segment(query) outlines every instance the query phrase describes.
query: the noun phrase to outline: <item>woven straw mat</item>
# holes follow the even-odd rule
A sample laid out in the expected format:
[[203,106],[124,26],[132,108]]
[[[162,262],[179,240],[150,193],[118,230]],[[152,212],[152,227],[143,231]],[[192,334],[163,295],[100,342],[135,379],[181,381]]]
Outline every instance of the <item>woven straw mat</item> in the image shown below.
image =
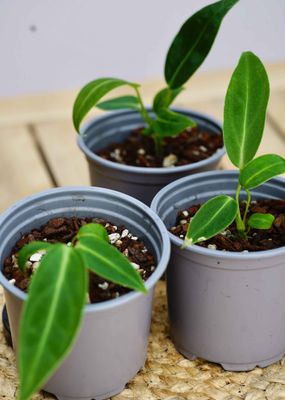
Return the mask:
[[[235,373],[223,371],[220,366],[200,360],[190,361],[186,359],[176,351],[168,336],[167,313],[166,307],[165,282],[159,282],[156,291],[155,305],[147,359],[144,369],[130,382],[122,393],[112,398],[112,400],[155,400],[159,399],[172,400],[236,400],[240,399],[251,400],[276,400],[285,399],[285,359],[278,363],[264,369],[257,368],[250,372]],[[6,344],[2,332],[2,324],[0,330],[0,399],[11,400],[16,398],[17,384],[17,376],[13,351]],[[32,400],[55,399],[51,395],[43,392],[34,396]],[[3,299],[2,290],[0,288],[0,306],[2,309]]]

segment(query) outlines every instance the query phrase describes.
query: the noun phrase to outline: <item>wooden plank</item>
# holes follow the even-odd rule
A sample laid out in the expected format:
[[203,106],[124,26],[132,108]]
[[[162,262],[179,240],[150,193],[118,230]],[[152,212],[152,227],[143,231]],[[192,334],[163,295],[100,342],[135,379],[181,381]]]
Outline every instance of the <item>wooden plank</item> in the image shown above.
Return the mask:
[[44,154],[50,169],[58,186],[62,186],[85,185],[89,185],[89,177],[87,163],[84,156],[77,146],[76,141],[76,134],[74,129],[70,120],[55,122],[40,123],[33,125],[33,128],[38,141]]
[[[49,93],[0,99],[0,126],[28,124],[66,120],[71,118],[72,105],[78,90],[70,90],[53,93]],[[197,101],[208,100],[212,98],[223,98],[233,69],[225,71],[197,72],[189,82],[186,90],[182,93],[178,100],[177,105],[185,103],[189,101]],[[268,65],[268,71],[272,89],[281,88],[285,89],[285,63]],[[160,89],[166,85],[162,78],[151,81],[142,84],[142,92],[145,99],[146,103],[150,104],[155,93]],[[122,88],[117,90],[117,94],[126,93],[126,88]]]
[[9,205],[25,196],[51,187],[52,185],[49,175],[46,171],[39,154],[34,144],[34,142],[27,128],[23,127],[0,128],[0,147],[1,151],[0,164],[0,183],[1,187],[0,206],[1,212]]
[[[276,153],[285,156],[285,138],[283,139],[275,128],[270,119],[270,115],[269,115],[266,122],[263,138],[259,149],[257,155],[260,155],[268,153]],[[223,102],[222,98],[217,100],[214,100],[198,102],[188,102],[187,105],[192,108],[198,111],[204,112],[222,121],[223,117]],[[221,167],[225,169],[236,169],[230,161],[226,155],[222,160]]]
[[[269,108],[269,118],[271,122],[275,127],[278,131],[280,135],[285,137],[285,90],[275,90],[271,92],[271,93],[268,110]],[[285,156],[285,154],[282,155]]]

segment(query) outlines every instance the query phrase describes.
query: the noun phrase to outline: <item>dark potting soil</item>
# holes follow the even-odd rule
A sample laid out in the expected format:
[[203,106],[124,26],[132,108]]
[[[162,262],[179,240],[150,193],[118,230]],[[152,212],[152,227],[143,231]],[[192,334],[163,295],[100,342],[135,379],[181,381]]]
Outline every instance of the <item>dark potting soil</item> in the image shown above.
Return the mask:
[[223,146],[222,134],[213,134],[201,130],[197,127],[186,130],[178,136],[165,138],[161,156],[156,156],[154,142],[152,138],[142,134],[142,129],[138,129],[134,131],[122,143],[113,143],[98,152],[98,155],[107,160],[126,165],[141,167],[171,167],[191,164],[208,158]]
[[[17,255],[20,249],[26,244],[35,240],[46,241],[52,243],[70,243],[77,232],[82,225],[92,222],[101,224],[105,227],[109,235],[110,242],[132,262],[135,269],[137,269],[143,280],[147,280],[154,270],[156,265],[154,257],[141,240],[130,232],[123,226],[118,226],[99,218],[83,218],[74,217],[70,218],[55,218],[50,220],[44,225],[38,229],[34,229],[29,233],[25,233],[17,243],[14,248],[11,255],[5,259],[3,272],[8,280],[23,291],[27,292],[29,283],[33,272],[40,263],[32,256],[29,262],[29,268],[26,269],[26,276],[21,272],[17,265]],[[130,289],[117,285],[106,280],[91,272],[89,274],[89,295],[91,304],[115,298],[131,291]]]
[[[248,217],[253,213],[271,213],[276,217],[271,229],[265,230],[250,229],[247,239],[240,237],[236,230],[235,223],[231,224],[225,231],[208,240],[198,243],[199,246],[212,249],[236,252],[261,251],[273,249],[285,246],[285,200],[262,200],[258,201],[252,201],[249,210]],[[169,229],[172,233],[182,239],[184,239],[187,231],[190,220],[202,205],[193,205],[190,207],[178,212],[175,226]],[[242,214],[246,205],[242,201],[241,206]]]

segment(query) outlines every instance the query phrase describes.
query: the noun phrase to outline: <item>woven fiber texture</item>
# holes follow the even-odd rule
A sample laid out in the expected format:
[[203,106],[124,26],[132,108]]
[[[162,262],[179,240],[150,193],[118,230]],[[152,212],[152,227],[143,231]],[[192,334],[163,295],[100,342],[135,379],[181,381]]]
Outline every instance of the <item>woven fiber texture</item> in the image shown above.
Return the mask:
[[[153,320],[146,364],[143,370],[130,382],[122,393],[112,398],[112,400],[233,400],[278,400],[285,399],[285,358],[280,362],[264,369],[257,368],[250,372],[235,373],[223,371],[222,367],[200,360],[190,361],[186,359],[176,351],[168,336],[167,314],[165,288],[165,282],[159,282],[156,291]],[[13,351],[6,344],[0,326],[0,399],[11,400],[16,399],[17,383],[17,376]],[[33,400],[54,399],[54,397],[45,393],[33,396]],[[3,299],[2,292],[0,292],[0,306],[2,309]]]

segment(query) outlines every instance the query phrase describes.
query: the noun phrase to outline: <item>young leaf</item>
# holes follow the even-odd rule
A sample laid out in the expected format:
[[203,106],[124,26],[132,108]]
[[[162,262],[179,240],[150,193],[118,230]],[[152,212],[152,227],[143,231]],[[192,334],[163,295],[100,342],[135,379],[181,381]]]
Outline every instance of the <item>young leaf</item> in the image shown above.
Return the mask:
[[86,300],[87,276],[83,263],[74,248],[59,244],[55,244],[48,251],[46,255],[41,261],[41,265],[32,279],[27,300],[24,306],[20,327],[19,348],[19,370],[21,383],[20,387],[19,400],[26,400],[43,385],[60,363],[71,348],[79,328],[83,309]]
[[126,257],[112,245],[94,237],[83,237],[78,242],[74,248],[79,252],[85,263],[85,267],[106,279],[126,287],[146,293],[146,289],[142,279]]
[[227,153],[230,159],[235,166],[242,168],[255,156],[262,138],[264,128],[267,104],[269,97],[269,83],[266,71],[260,59],[251,52],[244,52],[241,56],[238,64],[233,74],[226,94],[224,110],[224,140]]
[[183,87],[179,87],[176,89],[171,89],[167,87],[157,93],[154,99],[153,106],[153,110],[158,114],[163,109],[168,108],[173,101],[182,90],[183,92],[184,88]]
[[114,78],[100,78],[90,82],[82,88],[77,97],[74,104],[73,109],[73,123],[75,128],[77,132],[79,132],[79,128],[82,121],[85,116],[99,101],[104,96],[109,92],[121,86],[127,85],[134,89],[140,85],[133,83],[127,81]]
[[161,137],[173,136],[177,135],[187,128],[196,126],[196,122],[192,120],[186,116],[167,109],[162,109],[158,115],[156,119],[153,124],[153,128],[156,134]]
[[238,209],[237,202],[232,198],[226,195],[220,195],[209,200],[205,203],[201,207],[190,222],[184,243],[184,247],[190,246],[193,244],[209,239],[227,228],[235,219]]
[[165,80],[172,89],[180,87],[191,77],[204,61],[208,54],[212,46],[217,34],[222,21],[227,13],[239,0],[222,0],[209,5],[203,8],[190,17],[183,25],[171,45],[166,58],[165,69]]
[[250,227],[256,229],[270,229],[275,219],[275,218],[272,214],[268,213],[269,214],[257,213],[256,213],[251,215],[247,222]]
[[90,224],[83,225],[79,230],[76,236],[76,239],[80,240],[83,238],[88,237],[100,239],[108,242],[109,244],[109,239],[108,234],[106,230],[102,225],[94,223],[88,223]]
[[258,157],[251,161],[240,171],[239,180],[240,185],[245,189],[252,189],[260,185],[270,179],[280,174],[285,172],[285,159],[280,156],[273,154],[268,154]]
[[105,101],[101,102],[96,105],[97,108],[107,111],[116,110],[128,109],[139,110],[139,102],[137,97],[135,96],[122,96],[120,97],[115,98]]
[[18,264],[20,271],[24,271],[26,263],[29,259],[31,256],[39,251],[46,250],[53,246],[52,245],[52,244],[46,242],[34,241],[22,247],[18,255]]

